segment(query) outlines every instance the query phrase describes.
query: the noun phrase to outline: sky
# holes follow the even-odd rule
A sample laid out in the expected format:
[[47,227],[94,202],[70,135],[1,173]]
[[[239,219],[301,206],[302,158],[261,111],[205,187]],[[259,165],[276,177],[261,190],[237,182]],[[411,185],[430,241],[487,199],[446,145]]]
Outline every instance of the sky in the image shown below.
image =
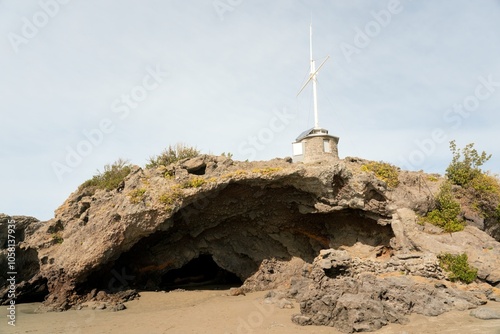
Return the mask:
[[106,1],[48,0],[33,1],[0,0],[0,212],[12,215],[32,215],[44,221],[52,218],[55,210],[82,183],[107,164],[122,158],[141,166],[168,146],[183,143],[210,154],[232,153],[235,160],[264,160],[292,155],[291,144],[300,133],[314,125],[311,87],[297,95],[309,72],[309,27],[312,21],[314,58],[317,65],[330,56],[318,74],[319,125],[340,138],[339,155],[389,162],[404,169],[443,174],[451,158],[448,142],[455,139],[459,148],[474,142],[475,148],[493,155],[483,168],[500,174],[499,122],[500,117],[500,1],[396,0],[273,0],[135,0]]

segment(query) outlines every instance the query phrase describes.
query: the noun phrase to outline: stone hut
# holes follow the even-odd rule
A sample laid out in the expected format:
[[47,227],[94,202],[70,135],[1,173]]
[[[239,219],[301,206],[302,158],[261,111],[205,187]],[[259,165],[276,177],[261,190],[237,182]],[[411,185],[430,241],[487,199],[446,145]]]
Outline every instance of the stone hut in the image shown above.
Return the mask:
[[339,159],[338,152],[338,146],[339,138],[328,134],[328,130],[321,128],[312,128],[305,131],[298,136],[295,142],[292,143],[293,155],[293,162],[313,163],[323,161],[333,161]]

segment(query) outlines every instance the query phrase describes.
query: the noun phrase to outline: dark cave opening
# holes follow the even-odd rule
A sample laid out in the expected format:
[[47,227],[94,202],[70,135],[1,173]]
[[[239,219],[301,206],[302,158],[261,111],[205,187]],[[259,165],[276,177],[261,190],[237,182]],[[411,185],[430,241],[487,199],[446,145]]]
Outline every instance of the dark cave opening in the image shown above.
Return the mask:
[[47,282],[47,278],[41,278],[36,280],[30,288],[30,289],[23,291],[16,296],[16,303],[30,303],[43,302],[48,294]]
[[203,254],[198,257],[193,259],[181,268],[171,270],[162,276],[159,288],[166,290],[171,290],[179,288],[201,288],[211,286],[239,286],[243,283],[239,277],[233,273],[226,270],[217,265],[212,256],[208,254]]

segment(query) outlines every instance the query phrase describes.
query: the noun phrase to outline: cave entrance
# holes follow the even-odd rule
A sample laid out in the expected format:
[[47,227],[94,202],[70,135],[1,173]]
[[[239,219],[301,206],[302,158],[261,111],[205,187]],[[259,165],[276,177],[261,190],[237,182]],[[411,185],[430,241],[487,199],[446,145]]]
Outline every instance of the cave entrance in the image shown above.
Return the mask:
[[213,260],[212,255],[207,254],[203,254],[198,257],[193,259],[181,268],[168,271],[161,279],[160,288],[166,290],[171,290],[180,288],[187,289],[213,288],[214,287],[220,288],[225,287],[239,286],[243,283],[237,275],[222,268]]

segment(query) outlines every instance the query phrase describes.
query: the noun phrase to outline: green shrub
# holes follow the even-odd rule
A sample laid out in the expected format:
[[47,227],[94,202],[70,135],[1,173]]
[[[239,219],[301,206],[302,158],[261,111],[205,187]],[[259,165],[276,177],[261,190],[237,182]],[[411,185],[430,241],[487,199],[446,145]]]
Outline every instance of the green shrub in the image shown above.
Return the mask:
[[393,188],[399,186],[399,181],[398,176],[399,176],[397,167],[394,166],[388,163],[382,162],[370,162],[361,166],[361,170],[367,172],[373,172],[376,176],[376,177],[385,182],[388,186]]
[[90,179],[84,182],[79,188],[82,189],[90,187],[94,187],[100,189],[112,190],[118,188],[118,187],[129,173],[130,173],[131,169],[130,164],[125,160],[120,159],[112,164],[105,165],[103,172],[97,171],[97,174]]
[[436,182],[440,179],[435,175],[428,175],[427,177],[427,181],[428,180],[432,182]]
[[146,168],[156,168],[160,166],[167,166],[173,163],[186,158],[192,158],[200,155],[200,151],[195,148],[196,147],[191,147],[181,143],[179,143],[174,146],[171,145],[166,149],[158,156],[150,157],[147,164],[146,163]]
[[460,281],[468,284],[472,282],[476,279],[477,275],[477,270],[469,265],[468,260],[467,254],[454,255],[447,253],[439,255],[439,261],[440,267],[449,273],[449,277],[451,281]]
[[194,177],[184,182],[179,186],[182,188],[196,188],[200,187],[206,183],[206,180],[200,177]]
[[467,197],[472,199],[473,203],[473,208],[480,213],[483,218],[492,218],[499,222],[498,209],[500,206],[500,184],[496,177],[486,174],[480,174],[473,179],[465,190],[465,193]]
[[166,172],[165,170],[164,177],[167,179],[173,179],[175,175],[175,174],[174,170],[167,170]]
[[179,203],[183,198],[183,194],[181,190],[177,187],[173,187],[170,191],[162,194],[159,198],[159,202],[168,206],[172,206],[175,204]]
[[457,219],[446,220],[446,218],[443,218],[442,212],[438,210],[434,210],[428,213],[427,217],[425,217],[425,221],[442,228],[446,232],[458,232],[463,230],[465,226],[464,222]]
[[64,240],[62,236],[58,233],[54,233],[53,235],[52,233],[52,240],[57,244],[62,244]]
[[135,204],[139,203],[142,201],[143,201],[146,190],[145,188],[138,188],[140,189],[136,189],[130,192],[129,193],[130,201]]
[[450,141],[450,149],[452,152],[453,158],[446,170],[446,176],[453,184],[465,187],[469,185],[474,179],[483,173],[480,167],[491,158],[491,154],[487,155],[484,151],[480,153],[475,149],[473,148],[474,142],[467,145],[461,150],[457,148],[455,141]]
[[475,190],[480,195],[500,197],[500,184],[496,178],[488,174],[482,173],[473,178],[469,183],[469,187]]
[[451,140],[450,146],[453,156],[452,161],[446,170],[446,175],[451,182],[462,187],[464,196],[470,200],[472,209],[476,210],[481,216],[487,219],[493,218],[500,223],[500,218],[497,213],[497,209],[500,205],[500,183],[497,178],[481,170],[481,166],[491,158],[491,154],[489,155],[484,151],[480,153],[472,147],[475,145],[471,143],[461,150],[457,148],[455,142]]
[[254,173],[259,173],[257,174],[267,175],[275,173],[280,171],[283,169],[280,167],[268,167],[266,168],[256,168],[251,171]]
[[435,199],[436,203],[436,208],[427,214],[423,219],[428,222],[442,228],[447,232],[455,232],[463,230],[464,224],[458,217],[461,211],[460,203],[455,200],[450,183],[449,182],[445,182],[441,185],[440,190]]

